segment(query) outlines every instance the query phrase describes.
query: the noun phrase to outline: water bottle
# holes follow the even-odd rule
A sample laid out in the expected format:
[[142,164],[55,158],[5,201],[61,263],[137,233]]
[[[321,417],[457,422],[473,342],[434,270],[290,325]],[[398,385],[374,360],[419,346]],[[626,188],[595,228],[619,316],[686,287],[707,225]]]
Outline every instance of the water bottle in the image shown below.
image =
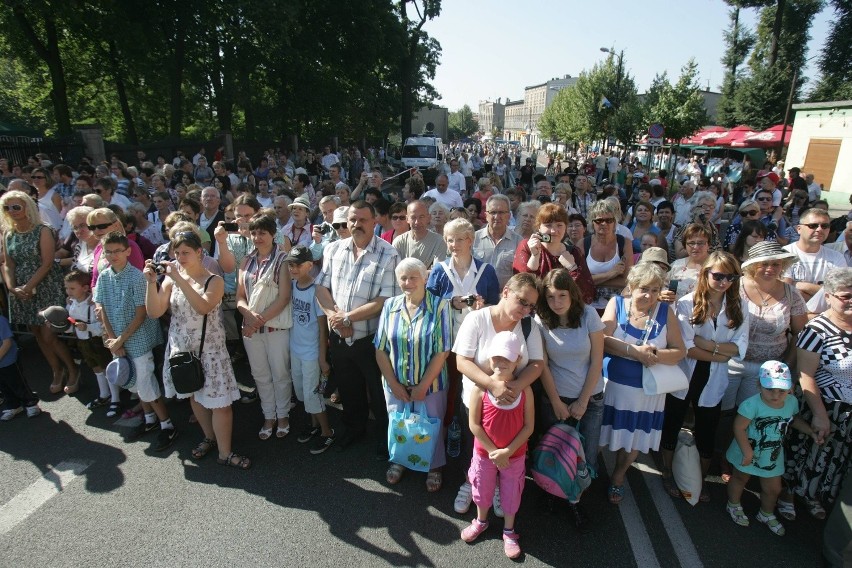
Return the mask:
[[460,455],[461,435],[461,429],[458,421],[458,417],[455,415],[448,429],[447,451],[448,457],[455,458]]

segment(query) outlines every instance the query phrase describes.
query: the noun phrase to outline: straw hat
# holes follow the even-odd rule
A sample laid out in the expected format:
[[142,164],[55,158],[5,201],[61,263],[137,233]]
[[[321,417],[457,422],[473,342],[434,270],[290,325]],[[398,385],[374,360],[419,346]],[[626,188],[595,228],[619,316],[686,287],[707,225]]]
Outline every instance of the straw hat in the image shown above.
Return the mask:
[[742,269],[754,264],[777,260],[792,260],[797,258],[796,255],[785,250],[775,241],[764,241],[756,244],[749,249],[748,254],[748,259],[742,263]]

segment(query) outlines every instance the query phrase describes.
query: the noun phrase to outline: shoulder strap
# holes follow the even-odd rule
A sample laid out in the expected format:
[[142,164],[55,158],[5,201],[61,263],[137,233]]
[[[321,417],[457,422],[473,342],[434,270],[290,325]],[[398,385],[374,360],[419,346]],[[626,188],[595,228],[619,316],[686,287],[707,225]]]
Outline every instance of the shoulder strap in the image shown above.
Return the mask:
[[657,322],[657,318],[660,307],[660,303],[659,300],[656,304],[654,312],[647,320],[642,340],[642,344],[647,344],[647,343],[651,330]]
[[529,315],[521,319],[522,332],[526,341],[531,333],[532,325],[532,319]]
[[616,234],[617,245],[618,253],[619,258],[623,257],[624,252],[625,241],[625,237],[621,236],[623,235]]
[[591,243],[592,237],[591,235],[588,235],[583,238],[584,247],[587,254],[590,250]]
[[[200,344],[198,355],[199,359],[202,353],[205,340],[207,320],[208,313],[203,316],[203,321],[202,328]],[[203,291],[206,292],[210,281],[216,276],[211,274],[205,282],[204,286]]]

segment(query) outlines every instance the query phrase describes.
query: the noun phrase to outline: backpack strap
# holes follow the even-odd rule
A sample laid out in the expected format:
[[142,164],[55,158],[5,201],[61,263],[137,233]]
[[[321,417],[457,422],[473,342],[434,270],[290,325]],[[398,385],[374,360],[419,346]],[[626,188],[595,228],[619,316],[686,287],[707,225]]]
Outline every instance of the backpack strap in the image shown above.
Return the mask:
[[532,318],[529,316],[527,316],[523,318],[522,317],[521,322],[522,330],[525,341],[528,339],[531,332],[532,326]]

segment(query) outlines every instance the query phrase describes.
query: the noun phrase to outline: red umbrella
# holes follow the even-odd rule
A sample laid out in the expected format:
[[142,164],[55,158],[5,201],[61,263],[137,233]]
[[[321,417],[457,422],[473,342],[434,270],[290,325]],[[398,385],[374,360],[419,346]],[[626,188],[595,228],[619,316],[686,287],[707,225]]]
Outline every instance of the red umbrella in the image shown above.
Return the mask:
[[[784,129],[784,124],[778,124],[760,132],[750,132],[745,134],[739,139],[732,141],[731,147],[757,147],[761,148],[776,147],[781,143],[782,132]],[[792,132],[792,125],[787,125],[784,135],[783,145],[789,145]]]
[[726,128],[719,126],[707,126],[702,129],[691,136],[681,140],[681,144],[690,145],[705,145],[705,140],[714,138],[721,133],[727,132]]
[[745,134],[754,132],[750,126],[744,125],[739,125],[726,132],[716,136],[704,143],[707,145],[714,145],[727,147],[731,146],[733,141],[741,139]]

